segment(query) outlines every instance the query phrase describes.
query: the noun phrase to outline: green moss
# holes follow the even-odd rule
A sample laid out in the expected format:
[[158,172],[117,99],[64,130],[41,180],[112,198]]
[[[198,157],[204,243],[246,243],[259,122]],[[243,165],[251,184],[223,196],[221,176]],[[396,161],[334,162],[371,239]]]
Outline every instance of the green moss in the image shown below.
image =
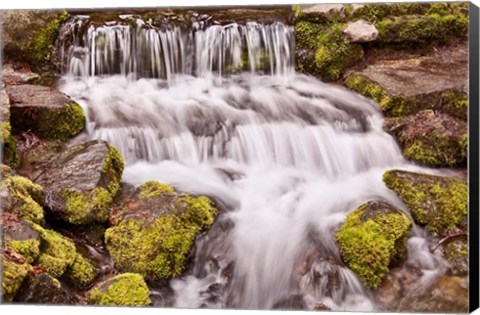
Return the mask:
[[[175,201],[175,213],[169,214],[162,213],[153,218],[128,217],[115,226],[108,229],[105,234],[105,242],[116,267],[123,271],[139,273],[148,279],[166,279],[180,275],[185,266],[186,258],[194,243],[197,234],[212,224],[217,211],[207,197],[194,197],[184,194]],[[166,192],[170,194],[170,189]]]
[[36,125],[32,129],[43,137],[50,140],[60,140],[65,141],[80,133],[85,127],[85,118],[82,107],[74,102],[69,104],[65,104],[62,108],[45,110],[41,112],[36,121]]
[[3,158],[3,162],[14,168],[18,167],[20,163],[19,159],[16,152],[16,141],[15,137],[11,133],[11,125],[9,121],[5,122],[1,121],[2,133],[2,138]]
[[117,193],[120,188],[120,182],[121,178],[125,165],[123,158],[116,148],[112,145],[108,144],[109,153],[103,164],[102,169],[102,173],[108,177],[109,181],[107,188],[113,198]]
[[311,22],[307,21],[298,21],[295,26],[295,43],[298,50],[303,48],[308,49],[316,49],[318,40],[318,35],[325,31],[325,26]]
[[468,95],[466,92],[453,90],[449,90],[442,94],[442,108],[445,112],[465,121],[467,120],[468,112]]
[[[388,267],[391,261],[398,259],[402,256],[405,250],[406,239],[409,231],[412,225],[409,218],[405,214],[399,211],[381,209],[382,212],[376,213],[370,218],[365,218],[368,209],[373,203],[368,203],[361,206],[356,210],[348,215],[345,222],[336,234],[336,239],[340,246],[340,251],[342,258],[349,268],[356,272],[363,283],[369,287],[376,287],[388,271]],[[378,204],[373,204],[375,208]]]
[[40,252],[40,241],[33,239],[28,239],[24,240],[6,240],[6,246],[11,248],[20,254],[25,258],[25,262],[29,264],[33,263],[35,259],[39,256]]
[[426,225],[426,228],[429,232],[440,235],[444,235],[449,231],[456,230],[466,222],[468,197],[467,186],[464,182],[456,179],[430,175],[413,173],[405,171],[393,170],[385,173],[383,179],[388,188],[394,191],[408,207],[415,221],[419,224]]
[[94,288],[88,298],[88,303],[96,305],[123,306],[143,306],[150,305],[151,301],[149,297],[150,292],[141,275],[130,273],[125,273],[101,283]]
[[70,266],[74,263],[77,254],[73,241],[54,231],[45,229],[37,225],[33,225],[34,229],[40,233],[40,251],[41,253],[37,261],[39,266],[43,268],[51,275],[56,278],[60,277],[66,270]]
[[80,254],[77,253],[73,262],[68,268],[65,273],[66,277],[76,286],[81,288],[88,287],[94,281],[98,274],[97,268]]
[[384,90],[380,85],[364,76],[360,75],[353,74],[348,76],[344,81],[344,85],[349,88],[364,96],[368,97],[372,99],[378,103],[382,102],[380,101],[388,94]]
[[2,261],[2,294],[4,302],[11,302],[17,293],[23,281],[27,275],[31,267],[25,263],[18,263],[14,262],[9,259],[5,258],[4,254],[0,254]]
[[376,4],[367,4],[354,12],[352,17],[354,20],[363,19],[367,20],[371,22],[376,22],[381,20],[389,16],[398,16],[416,14],[423,14],[429,9],[429,4],[411,3],[402,3],[382,4],[378,3]]
[[2,142],[3,144],[7,143],[11,135],[11,127],[10,122],[7,121],[7,122],[2,121],[1,123],[2,133]]
[[171,194],[175,194],[175,193],[174,189],[170,186],[154,181],[149,181],[142,185],[138,188],[139,192],[139,197],[142,199],[150,199],[164,193]]
[[42,187],[21,176],[13,176],[3,179],[0,188],[8,191],[12,200],[12,208],[10,210],[19,214],[26,220],[39,224],[44,224],[45,221],[44,216],[44,212],[42,206],[45,199],[45,195]]
[[62,190],[59,194],[65,202],[65,207],[66,211],[64,215],[64,219],[73,224],[89,224],[94,222],[98,222],[102,223],[107,221],[110,207],[113,201],[113,199],[109,191],[104,188],[98,187],[86,193],[73,190]]

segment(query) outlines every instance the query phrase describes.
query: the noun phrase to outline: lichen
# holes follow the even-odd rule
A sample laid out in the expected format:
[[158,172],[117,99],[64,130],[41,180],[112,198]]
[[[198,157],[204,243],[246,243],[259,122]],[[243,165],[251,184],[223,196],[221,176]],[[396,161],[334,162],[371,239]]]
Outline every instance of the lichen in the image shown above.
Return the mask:
[[43,110],[37,119],[33,130],[43,137],[50,140],[60,140],[65,141],[80,133],[85,127],[85,118],[82,107],[75,103],[69,103],[60,108],[56,109]]
[[42,187],[21,176],[12,176],[3,179],[0,187],[3,190],[7,190],[12,200],[12,208],[10,210],[19,214],[25,219],[32,222],[43,225],[45,222],[43,209],[41,205],[43,205],[45,198],[45,194]]
[[388,188],[394,191],[408,207],[411,213],[413,218],[418,224],[425,225],[427,230],[431,233],[439,235],[444,235],[450,231],[454,231],[465,224],[467,215],[467,206],[468,200],[467,185],[463,182],[457,179],[409,172],[397,170],[387,171],[383,176],[383,179]]
[[160,183],[156,181],[150,181],[145,183],[138,188],[139,193],[139,197],[142,199],[150,199],[164,193],[172,194],[176,194],[175,193],[174,189],[170,186],[163,184]]
[[23,281],[31,268],[31,266],[25,263],[18,263],[11,260],[7,258],[2,254],[0,254],[2,261],[2,296],[4,302],[11,302],[17,293]]
[[150,292],[144,280],[141,275],[132,273],[126,273],[114,277],[97,285],[92,291],[88,298],[88,303],[95,305],[120,306],[143,306],[150,305],[151,301],[149,296]]
[[24,257],[26,263],[30,264],[34,262],[35,259],[39,256],[40,252],[40,242],[35,239],[27,239],[25,240],[5,240],[5,244],[7,248],[11,248],[13,249]]
[[[369,287],[376,287],[388,271],[388,267],[391,262],[401,258],[405,250],[406,241],[408,233],[412,226],[410,219],[404,213],[389,206],[385,206],[380,203],[371,202],[362,205],[353,212],[348,215],[345,222],[336,234],[336,239],[340,247],[340,251],[342,258],[349,268],[356,272],[363,283]],[[369,213],[371,206],[373,209],[373,215]],[[380,208],[379,212],[374,208]]]
[[96,267],[79,253],[77,253],[73,262],[67,269],[64,275],[69,279],[71,283],[77,287],[82,288],[88,287],[94,281],[98,274],[98,271]]
[[110,192],[106,189],[101,187],[98,187],[88,192],[81,192],[74,190],[63,190],[59,192],[59,194],[65,202],[65,207],[66,211],[63,215],[63,219],[64,219],[73,224],[89,224],[94,222],[98,222],[102,223],[107,221],[110,207],[112,203],[113,199]]
[[38,265],[47,271],[52,276],[56,278],[60,277],[65,272],[68,267],[72,265],[76,257],[76,251],[74,242],[59,233],[52,230],[45,229],[35,224],[33,226],[40,234],[41,241],[40,242],[40,251],[41,253],[37,260]]

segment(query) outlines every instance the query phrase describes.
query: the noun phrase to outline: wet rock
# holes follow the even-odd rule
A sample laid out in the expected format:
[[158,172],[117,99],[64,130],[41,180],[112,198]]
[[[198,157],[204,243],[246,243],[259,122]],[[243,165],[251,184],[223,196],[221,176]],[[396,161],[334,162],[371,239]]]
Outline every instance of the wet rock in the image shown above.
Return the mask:
[[404,117],[393,117],[385,119],[384,129],[395,136],[402,148],[404,156],[409,159],[430,166],[437,167],[456,166],[466,163],[467,158],[468,140],[468,130],[466,122],[448,115],[430,110],[424,110],[415,115]]
[[122,271],[138,273],[150,280],[155,279],[166,279],[180,275],[183,271],[197,235],[212,225],[217,212],[210,199],[206,197],[198,197],[177,193],[172,187],[155,182],[148,182],[139,187],[132,197],[120,201],[112,207],[110,221],[114,226],[108,229],[105,234],[105,243],[117,269]]
[[466,239],[455,239],[446,244],[443,250],[444,255],[450,265],[449,270],[449,274],[455,276],[465,276],[469,274],[469,262],[468,243]]
[[132,273],[126,273],[114,277],[98,284],[92,290],[88,298],[88,303],[95,305],[124,306],[143,306],[150,305],[151,301],[149,296],[150,292],[141,275]]
[[11,85],[28,84],[35,80],[39,78],[38,74],[32,72],[28,64],[24,62],[7,62],[2,64],[2,68],[1,73],[3,82],[7,85]]
[[23,132],[16,137],[17,151],[16,149],[17,155],[21,161],[20,165],[17,169],[18,174],[30,178],[35,178],[39,176],[51,158],[66,148],[66,143],[60,140],[45,140],[40,138],[31,132]]
[[427,231],[435,235],[444,236],[448,234],[459,232],[466,230],[467,224],[467,213],[468,195],[466,183],[460,180],[452,178],[423,174],[398,170],[392,170],[387,172],[383,175],[383,179],[386,185],[397,194],[408,207],[415,222],[426,227]]
[[317,4],[313,5],[300,5],[301,14],[309,18],[322,18],[328,21],[341,19],[345,18],[345,6],[341,4]]
[[58,219],[75,224],[89,224],[95,222],[107,222],[109,210],[114,197],[119,189],[119,184],[124,165],[123,159],[114,147],[103,141],[90,141],[77,145],[71,146],[52,158],[46,166],[43,172],[34,180],[45,188],[46,196],[46,205],[52,214]]
[[40,234],[34,229],[33,224],[21,218],[18,214],[5,211],[3,211],[1,217],[0,224],[2,228],[3,244],[4,247],[12,249],[22,255],[27,263],[31,264],[40,254]]
[[361,281],[368,287],[377,287],[387,272],[390,264],[401,259],[405,254],[407,236],[412,226],[412,223],[406,214],[388,204],[378,201],[372,201],[362,205],[354,211],[348,215],[345,222],[335,235],[340,248],[340,253],[343,260],[348,267],[358,274]]
[[19,290],[31,267],[30,265],[26,264],[22,256],[15,252],[10,251],[2,249],[0,256],[2,260],[2,298],[3,302],[11,302]]
[[57,139],[65,141],[81,132],[85,126],[85,119],[83,111],[81,107],[65,95],[53,88],[33,85],[19,85],[15,86],[7,86],[6,90],[10,99],[11,111],[11,124],[15,132],[26,131],[32,131],[44,138],[53,140]]
[[293,295],[289,297],[281,300],[275,303],[272,307],[272,309],[295,310],[305,310],[306,308],[306,304],[303,298],[303,296],[299,295]]
[[378,31],[375,26],[364,20],[359,20],[357,21],[348,23],[346,29],[345,27],[344,33],[350,42],[358,43],[362,43],[374,41],[378,35]]
[[40,271],[38,272],[30,272],[23,282],[13,302],[25,303],[46,304],[68,304],[70,301],[68,294],[59,281],[48,274]]
[[1,82],[0,80],[0,95],[1,111],[2,109],[1,115],[2,121],[9,121],[10,119],[10,101],[5,89],[5,85],[2,80]]
[[10,101],[5,89],[5,84],[0,80],[0,87],[1,119],[2,144],[3,156],[3,163],[4,163],[12,167],[18,166],[19,160],[16,153],[16,141],[11,133],[10,114]]

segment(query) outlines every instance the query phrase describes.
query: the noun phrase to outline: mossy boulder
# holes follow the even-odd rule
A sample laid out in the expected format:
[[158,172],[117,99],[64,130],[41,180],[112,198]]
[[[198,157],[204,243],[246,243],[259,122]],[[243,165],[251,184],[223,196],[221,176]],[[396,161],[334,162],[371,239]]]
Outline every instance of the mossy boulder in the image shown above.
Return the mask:
[[138,274],[130,273],[126,273],[114,277],[98,284],[93,288],[88,297],[88,303],[93,305],[116,306],[146,306],[151,304],[150,296],[150,292],[142,276]]
[[70,98],[53,88],[35,85],[16,85],[12,86],[7,86],[6,90],[10,100],[11,122],[14,133],[25,131],[31,131],[48,140],[60,140],[65,141],[80,133],[85,128],[85,117],[82,108]]
[[3,302],[11,302],[19,290],[24,280],[31,268],[31,266],[25,263],[23,259],[17,259],[16,256],[4,251],[0,256],[2,260],[2,298]]
[[442,236],[448,234],[466,230],[467,224],[468,187],[465,182],[452,178],[423,174],[400,170],[392,170],[387,172],[383,175],[383,179],[387,187],[395,192],[408,207],[415,222],[426,227],[427,231],[433,234]]
[[46,272],[37,271],[31,270],[24,280],[14,299],[14,302],[29,304],[29,303],[36,304],[70,304],[70,298],[66,290],[62,285],[59,280],[54,278]]
[[102,223],[107,221],[110,207],[119,189],[119,183],[124,167],[123,159],[116,149],[106,142],[94,140],[69,147],[50,159],[49,163],[45,165],[44,170],[35,180],[45,188],[48,209],[57,219],[66,221],[77,225],[98,222]]
[[390,263],[400,260],[405,253],[408,234],[412,226],[412,222],[406,214],[384,202],[372,201],[362,205],[354,211],[348,215],[346,221],[336,233],[336,239],[339,245],[340,253],[342,258],[346,265],[356,273],[364,284],[369,287],[376,287],[388,271]]
[[4,247],[11,249],[22,255],[27,263],[31,264],[40,255],[40,235],[34,228],[32,223],[21,218],[18,214],[6,211],[2,211],[0,223],[2,228],[3,244]]
[[94,281],[98,275],[99,271],[97,267],[93,263],[77,252],[77,253],[73,262],[67,269],[65,273],[65,276],[73,286],[82,289],[89,287]]
[[155,182],[148,182],[138,188],[131,197],[125,198],[112,208],[110,221],[114,226],[106,230],[105,241],[108,250],[118,269],[122,271],[139,273],[148,280],[165,279],[180,275],[185,267],[188,256],[192,249],[195,239],[198,234],[211,226],[218,211],[209,198],[201,196],[196,197],[183,193],[178,193],[171,187]]
[[447,243],[443,249],[444,255],[450,265],[449,268],[449,274],[455,276],[467,276],[469,273],[469,263],[468,242],[465,237],[465,239],[461,239],[457,238]]
[[404,117],[386,118],[384,125],[384,129],[395,136],[403,151],[404,156],[408,159],[433,167],[449,167],[461,165],[466,165],[467,158],[468,138],[468,132],[467,123],[451,116],[430,110],[424,110],[415,115]]
[[35,184],[25,177],[7,175],[9,172],[2,172],[3,174],[8,176],[3,177],[0,186],[0,196],[2,203],[2,210],[18,214],[24,219],[41,225],[45,223],[44,212],[42,206],[45,201],[45,194],[43,188],[39,185]]

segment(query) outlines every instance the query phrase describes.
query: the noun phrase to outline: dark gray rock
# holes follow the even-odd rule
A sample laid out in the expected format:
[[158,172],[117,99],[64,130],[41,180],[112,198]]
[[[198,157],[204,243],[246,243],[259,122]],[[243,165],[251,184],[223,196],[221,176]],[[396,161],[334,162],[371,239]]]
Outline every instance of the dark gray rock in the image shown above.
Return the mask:
[[33,271],[28,274],[21,286],[18,293],[15,297],[14,302],[42,304],[69,304],[70,299],[68,294],[59,281],[48,274],[44,272],[37,272]]

